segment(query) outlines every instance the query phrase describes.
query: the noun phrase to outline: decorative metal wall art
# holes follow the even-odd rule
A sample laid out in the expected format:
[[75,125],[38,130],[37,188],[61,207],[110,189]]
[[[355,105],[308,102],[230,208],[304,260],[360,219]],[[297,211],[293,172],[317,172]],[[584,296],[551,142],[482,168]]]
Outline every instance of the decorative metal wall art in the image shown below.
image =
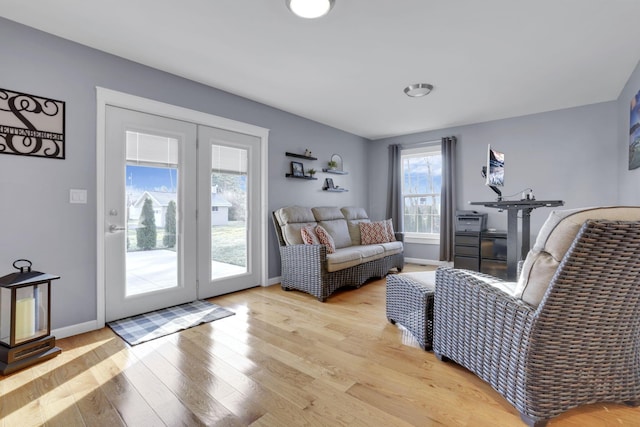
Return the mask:
[[60,159],[65,159],[65,102],[12,91],[0,88],[0,154],[24,155]]

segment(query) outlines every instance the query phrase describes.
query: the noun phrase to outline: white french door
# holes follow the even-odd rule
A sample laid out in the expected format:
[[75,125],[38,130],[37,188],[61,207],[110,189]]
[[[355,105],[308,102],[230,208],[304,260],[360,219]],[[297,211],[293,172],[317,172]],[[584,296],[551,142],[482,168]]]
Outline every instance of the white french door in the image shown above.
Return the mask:
[[199,298],[205,298],[260,285],[261,279],[261,202],[260,179],[262,175],[260,157],[260,138],[245,134],[204,126],[198,126],[198,180],[200,184],[198,229],[199,243],[198,249],[199,257]]
[[266,284],[266,178],[267,130],[250,125],[106,90],[98,90],[98,135],[103,128],[104,140],[98,137],[98,191],[104,195],[98,205],[98,320],[110,321],[182,303]]
[[117,319],[195,300],[197,295],[196,280],[196,149],[197,127],[190,123],[114,107],[106,107],[105,205],[105,277],[106,321]]

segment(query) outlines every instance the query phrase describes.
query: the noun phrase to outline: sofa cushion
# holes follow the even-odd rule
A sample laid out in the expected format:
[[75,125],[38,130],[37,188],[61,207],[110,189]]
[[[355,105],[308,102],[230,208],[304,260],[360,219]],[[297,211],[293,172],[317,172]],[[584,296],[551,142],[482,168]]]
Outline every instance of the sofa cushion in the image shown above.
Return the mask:
[[353,247],[361,253],[362,262],[367,262],[382,258],[386,255],[384,249],[381,245],[373,244],[375,245],[360,245]]
[[361,245],[361,236],[359,224],[362,223],[367,223],[371,222],[364,208],[354,207],[342,207],[341,211],[347,221],[348,230],[351,238],[351,245]]
[[351,238],[349,234],[346,220],[342,219],[343,220],[338,220],[322,221],[318,222],[318,225],[322,226],[331,236],[333,238],[336,248],[340,248],[352,246]]
[[640,221],[640,207],[599,207],[595,208],[584,208],[568,210],[553,210],[541,228],[533,247],[525,259],[515,292],[522,300],[534,306],[538,306],[542,299],[558,267],[581,227],[587,219],[598,220]]
[[393,242],[388,242],[379,244],[384,250],[385,256],[401,253],[403,252],[403,243],[399,241],[395,241]]
[[314,220],[318,222],[323,221],[334,220],[339,219],[346,220],[343,214],[339,208],[330,206],[332,207],[315,207],[311,208],[314,218]]
[[275,211],[275,216],[281,229],[284,241],[288,245],[303,244],[301,229],[306,226],[315,226],[317,223],[310,208],[298,206],[290,206],[279,209]]
[[354,220],[347,220],[347,224],[349,233],[351,238],[352,245],[361,245],[361,240],[360,223],[368,223],[372,222],[368,219],[356,219]]
[[350,247],[352,244],[351,238],[348,229],[346,220],[338,207],[313,207],[312,211],[317,222],[330,234],[334,241],[336,248]]
[[301,230],[301,234],[303,242],[308,245],[320,245],[321,243],[315,231],[315,227],[313,226],[304,226]]
[[335,244],[333,239],[331,235],[320,225],[318,225],[315,230],[316,233],[321,244],[326,246],[326,250],[329,255],[335,252]]
[[340,209],[343,215],[346,220],[351,220],[368,219],[368,215],[364,208],[358,207],[344,207]]
[[276,215],[281,225],[285,225],[291,223],[295,223],[316,222],[316,220],[311,209],[307,207],[297,206],[289,206],[277,210]]
[[365,245],[374,244],[384,243],[389,242],[389,237],[386,224],[384,221],[376,221],[378,222],[366,223],[361,223],[359,224],[361,235],[361,244]]
[[362,262],[362,254],[358,248],[359,247],[348,247],[346,248],[338,249],[333,253],[327,255],[327,269],[329,273],[358,265]]

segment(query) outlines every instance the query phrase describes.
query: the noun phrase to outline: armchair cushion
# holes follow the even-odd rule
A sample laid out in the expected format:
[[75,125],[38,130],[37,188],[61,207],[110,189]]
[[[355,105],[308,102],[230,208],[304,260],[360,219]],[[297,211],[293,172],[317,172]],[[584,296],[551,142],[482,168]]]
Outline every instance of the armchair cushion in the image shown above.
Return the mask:
[[581,227],[587,219],[621,221],[640,221],[640,207],[598,207],[596,208],[583,208],[568,210],[554,210],[550,214],[540,231],[532,249],[526,257],[515,291],[517,296],[521,297],[524,301],[535,307],[539,305],[559,265]]
[[520,298],[520,296],[517,291],[517,282],[508,282],[490,275],[488,275],[471,271],[466,271],[467,275],[490,286],[495,289],[499,290],[503,292],[511,297]]

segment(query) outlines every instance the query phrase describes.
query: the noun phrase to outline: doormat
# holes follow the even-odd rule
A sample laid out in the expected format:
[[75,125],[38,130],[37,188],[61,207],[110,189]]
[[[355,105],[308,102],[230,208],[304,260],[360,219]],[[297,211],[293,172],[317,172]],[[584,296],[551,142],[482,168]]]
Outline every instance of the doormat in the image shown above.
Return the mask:
[[133,346],[151,340],[199,325],[233,315],[232,311],[207,301],[198,300],[193,302],[167,308],[107,323],[112,330],[129,344]]

